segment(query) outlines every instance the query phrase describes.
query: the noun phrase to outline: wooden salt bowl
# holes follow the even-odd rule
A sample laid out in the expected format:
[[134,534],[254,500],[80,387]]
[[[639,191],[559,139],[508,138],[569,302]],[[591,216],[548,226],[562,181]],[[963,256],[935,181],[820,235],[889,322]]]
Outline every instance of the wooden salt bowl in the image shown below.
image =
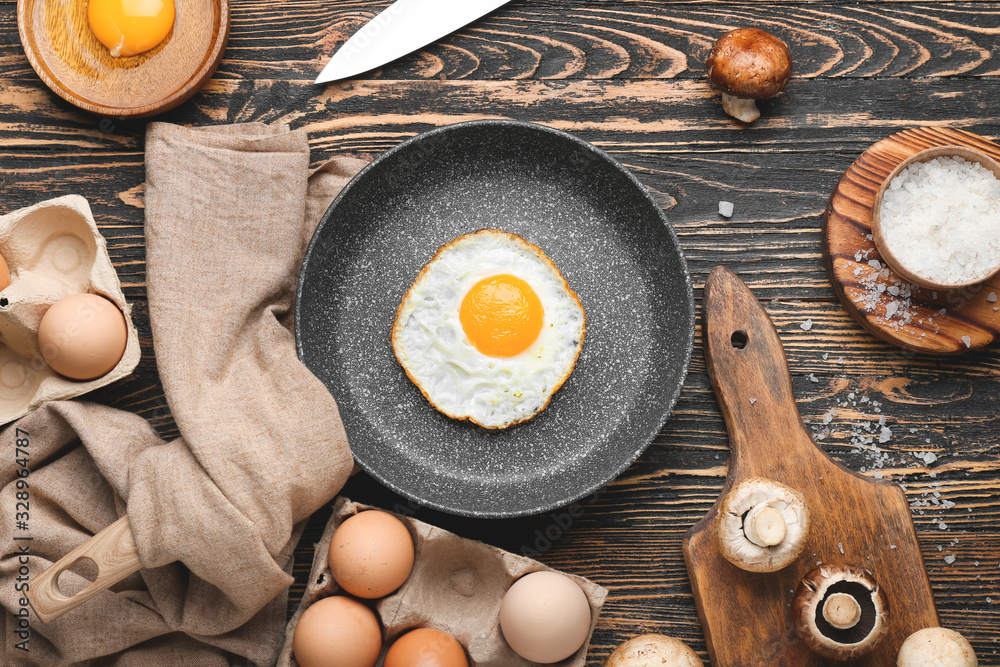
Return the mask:
[[221,60],[229,35],[229,0],[175,0],[176,15],[173,29],[161,43],[150,51],[131,57],[113,58],[89,28],[85,1],[79,0],[17,0],[17,14],[19,37],[29,61],[40,78],[56,94],[78,107],[96,114],[113,117],[144,117],[170,110],[190,98],[211,78]]
[[939,157],[960,157],[968,161],[980,164],[1000,179],[1000,163],[979,150],[970,147],[957,146],[939,146],[923,150],[907,158],[893,169],[885,179],[877,192],[872,209],[871,226],[874,242],[881,256],[893,270],[908,281],[920,286],[940,290],[959,289],[979,284],[1000,272],[1000,263],[985,276],[959,283],[942,283],[928,279],[904,264],[892,251],[884,236],[881,226],[880,214],[883,198],[891,182],[911,164],[927,162]]

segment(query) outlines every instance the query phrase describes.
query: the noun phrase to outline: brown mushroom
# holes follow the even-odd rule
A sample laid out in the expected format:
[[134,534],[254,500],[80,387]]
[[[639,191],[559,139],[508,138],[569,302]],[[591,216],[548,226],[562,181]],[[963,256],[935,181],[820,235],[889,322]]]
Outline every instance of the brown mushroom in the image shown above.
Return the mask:
[[927,628],[918,631],[908,637],[903,644],[898,655],[897,667],[921,667],[925,665],[934,665],[938,667],[978,667],[978,660],[970,643],[960,633],[944,628]]
[[659,634],[643,634],[628,640],[617,647],[603,663],[603,667],[703,667],[703,662],[696,653],[680,640]]
[[743,570],[754,572],[773,572],[783,568],[795,560],[804,549],[809,530],[809,514],[801,494],[793,489],[775,481],[754,477],[745,480],[731,490],[723,499],[716,520],[716,533],[721,554],[729,561]]
[[796,591],[792,607],[792,616],[798,636],[817,655],[834,661],[845,661],[861,657],[871,651],[886,634],[889,615],[888,604],[878,584],[868,572],[858,567],[838,564],[818,566],[804,577]]
[[787,45],[780,39],[764,31],[754,28],[740,28],[727,33],[717,40],[706,62],[709,79],[722,93],[723,107],[726,113],[746,123],[751,123],[761,115],[754,101],[771,97],[781,91],[790,77],[792,70],[791,56]]

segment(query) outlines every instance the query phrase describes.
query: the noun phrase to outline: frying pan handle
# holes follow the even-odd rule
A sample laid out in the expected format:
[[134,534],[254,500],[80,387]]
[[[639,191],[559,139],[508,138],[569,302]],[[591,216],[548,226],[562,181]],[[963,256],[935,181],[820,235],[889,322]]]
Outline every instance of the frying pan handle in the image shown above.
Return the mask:
[[[28,593],[28,598],[38,618],[47,623],[87,601],[142,568],[127,514],[98,533],[45,570],[31,584]],[[58,586],[58,578],[64,571],[83,558],[88,558],[96,564],[98,572],[94,581],[81,591],[70,597],[63,595]]]

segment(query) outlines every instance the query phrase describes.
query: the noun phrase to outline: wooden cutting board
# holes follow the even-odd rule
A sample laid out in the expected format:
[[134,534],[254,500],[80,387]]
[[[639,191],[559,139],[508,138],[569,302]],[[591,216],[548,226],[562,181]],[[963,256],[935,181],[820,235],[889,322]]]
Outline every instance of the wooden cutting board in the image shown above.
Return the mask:
[[705,284],[704,319],[709,374],[730,434],[729,474],[720,499],[734,486],[749,477],[765,477],[799,490],[811,513],[812,527],[803,556],[783,570],[764,574],[749,573],[732,565],[719,553],[714,528],[719,502],[686,534],[683,549],[712,664],[716,667],[806,667],[842,664],[815,657],[796,635],[790,612],[793,593],[804,575],[816,567],[818,562],[856,564],[870,571],[886,595],[890,614],[887,636],[873,652],[849,664],[860,667],[882,667],[895,664],[898,650],[908,635],[922,628],[940,625],[905,494],[896,483],[868,478],[843,468],[814,444],[798,413],[786,359],[777,331],[752,292],[731,271],[717,266]]

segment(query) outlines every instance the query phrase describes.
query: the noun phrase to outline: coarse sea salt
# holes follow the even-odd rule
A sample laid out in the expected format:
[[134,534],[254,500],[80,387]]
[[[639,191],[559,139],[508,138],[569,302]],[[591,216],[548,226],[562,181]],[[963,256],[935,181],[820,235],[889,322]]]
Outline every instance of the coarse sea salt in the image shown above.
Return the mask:
[[884,193],[880,211],[880,224],[885,243],[902,265],[918,276],[937,283],[958,284],[986,279],[1000,264],[1000,182],[991,171],[977,163],[956,157],[941,157],[910,165],[892,180]]

